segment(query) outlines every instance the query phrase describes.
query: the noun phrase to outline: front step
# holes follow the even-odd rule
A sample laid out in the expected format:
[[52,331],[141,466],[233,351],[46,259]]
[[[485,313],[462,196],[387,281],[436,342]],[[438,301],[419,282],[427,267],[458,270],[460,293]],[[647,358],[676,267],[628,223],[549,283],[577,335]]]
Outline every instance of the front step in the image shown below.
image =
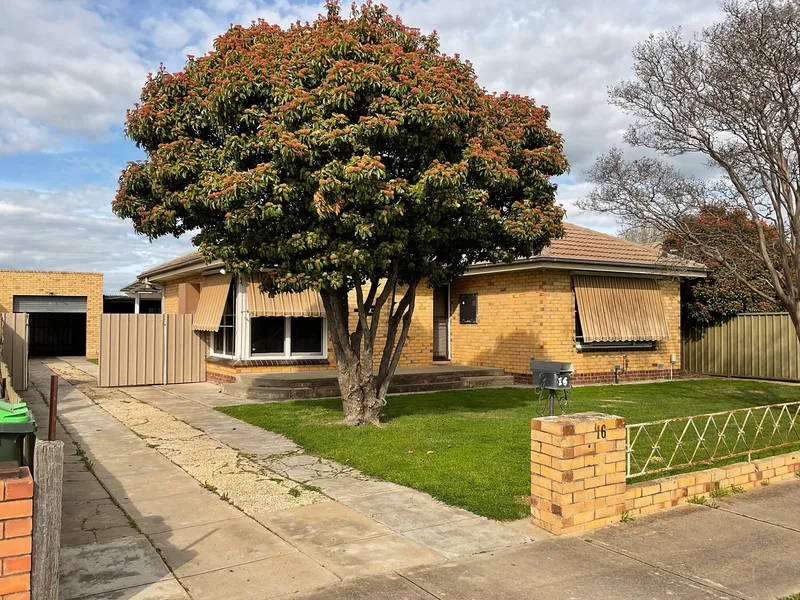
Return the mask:
[[[389,388],[389,394],[443,391],[451,390],[506,387],[514,384],[514,376],[502,374],[502,369],[477,369],[458,373],[436,374],[430,378],[425,374],[404,374],[395,376]],[[319,378],[311,380],[312,385],[304,386],[287,385],[293,380],[278,379],[274,380],[284,384],[280,387],[260,385],[253,375],[241,375],[236,383],[222,384],[222,392],[228,395],[244,399],[270,401],[286,401],[306,399],[338,397],[340,393],[337,378]],[[491,374],[475,375],[475,373],[487,373]]]
[[[309,388],[329,388],[333,386],[338,386],[338,379],[333,370],[330,375],[319,376],[318,375],[303,379],[301,374],[243,374],[238,376],[238,381],[251,387],[304,389]],[[500,368],[486,367],[478,367],[473,369],[450,370],[441,372],[415,373],[396,373],[393,379],[393,385],[400,385],[424,383],[456,382],[466,378],[505,377],[504,370]]]

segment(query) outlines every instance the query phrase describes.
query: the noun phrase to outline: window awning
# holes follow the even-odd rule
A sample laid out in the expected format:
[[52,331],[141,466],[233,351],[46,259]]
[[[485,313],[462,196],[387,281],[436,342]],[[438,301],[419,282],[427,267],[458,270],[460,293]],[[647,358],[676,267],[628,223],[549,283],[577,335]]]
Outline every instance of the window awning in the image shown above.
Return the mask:
[[655,341],[669,340],[669,332],[658,283],[655,279],[575,275],[573,279],[584,342]]
[[325,310],[319,293],[311,290],[293,293],[280,293],[271,297],[260,290],[261,282],[258,276],[251,276],[248,280],[248,312],[251,317],[276,316],[315,317],[325,317]]
[[232,279],[231,273],[213,275],[204,277],[196,310],[193,323],[193,329],[199,331],[219,331],[220,326]]

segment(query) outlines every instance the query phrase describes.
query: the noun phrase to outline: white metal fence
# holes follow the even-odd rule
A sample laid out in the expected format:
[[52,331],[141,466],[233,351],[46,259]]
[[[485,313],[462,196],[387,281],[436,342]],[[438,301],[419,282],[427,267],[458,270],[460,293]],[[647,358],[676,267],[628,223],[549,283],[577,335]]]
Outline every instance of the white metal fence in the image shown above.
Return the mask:
[[797,445],[800,446],[800,402],[761,406],[636,424],[626,425],[627,469],[626,477],[631,478],[677,470],[698,465],[710,465],[727,459],[745,458],[749,461],[753,454]]

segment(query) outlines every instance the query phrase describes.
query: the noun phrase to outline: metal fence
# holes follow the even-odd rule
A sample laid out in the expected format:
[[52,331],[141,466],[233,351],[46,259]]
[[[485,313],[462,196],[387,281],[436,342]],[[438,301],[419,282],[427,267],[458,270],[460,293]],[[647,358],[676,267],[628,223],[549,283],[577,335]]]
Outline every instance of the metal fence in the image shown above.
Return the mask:
[[99,362],[99,387],[110,387],[199,382],[206,380],[205,360],[207,353],[206,337],[192,329],[193,316],[174,314],[103,314],[101,321],[101,338]]
[[742,314],[727,322],[710,328],[690,330],[683,333],[682,369],[690,373],[725,376],[793,381],[800,381],[800,346],[795,329],[788,314],[784,313]]
[[0,315],[0,326],[2,333],[0,344],[0,360],[6,364],[8,371],[8,376],[13,380],[15,389],[19,391],[27,390],[28,384],[28,337],[29,333],[28,322],[28,313],[6,313]]
[[722,460],[747,457],[748,462],[753,454],[800,444],[800,402],[763,406],[635,424],[626,425],[627,477],[631,478],[677,470],[698,465],[711,465]]

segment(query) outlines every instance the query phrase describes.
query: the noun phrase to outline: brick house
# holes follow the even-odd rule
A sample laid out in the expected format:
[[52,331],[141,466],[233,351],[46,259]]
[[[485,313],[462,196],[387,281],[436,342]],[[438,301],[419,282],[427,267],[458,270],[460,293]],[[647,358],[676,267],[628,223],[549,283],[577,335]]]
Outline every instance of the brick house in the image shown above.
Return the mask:
[[[527,380],[530,357],[574,362],[576,382],[606,382],[618,379],[637,380],[664,378],[680,370],[680,279],[705,277],[705,266],[666,255],[655,247],[638,244],[567,223],[564,238],[553,241],[540,255],[508,264],[473,264],[465,275],[436,290],[420,285],[413,320],[400,366],[429,366],[441,362],[503,369],[520,381]],[[335,365],[321,300],[311,292],[270,297],[260,292],[256,282],[224,272],[221,263],[207,264],[197,252],[165,262],[139,275],[140,281],[163,286],[163,313],[195,313],[195,329],[208,332],[211,351],[207,361],[208,379],[219,382],[232,381],[238,374],[333,369]]]
[[28,329],[29,351],[31,356],[44,355],[84,355],[89,358],[98,358],[100,339],[100,322],[103,309],[103,274],[74,272],[0,270],[0,313],[29,313]]

